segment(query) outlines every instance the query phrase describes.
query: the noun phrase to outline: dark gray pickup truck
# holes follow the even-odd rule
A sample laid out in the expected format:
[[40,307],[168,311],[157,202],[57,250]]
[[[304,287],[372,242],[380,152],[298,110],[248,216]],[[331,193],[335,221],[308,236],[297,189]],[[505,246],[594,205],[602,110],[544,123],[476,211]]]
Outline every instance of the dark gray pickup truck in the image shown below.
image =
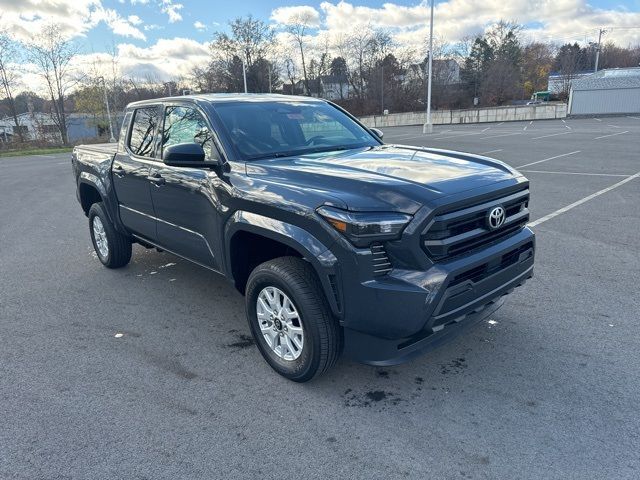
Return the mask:
[[263,356],[274,370],[293,381],[307,381],[331,367],[342,351],[360,361],[375,365],[397,364],[438,345],[495,311],[505,296],[533,275],[535,236],[527,226],[529,194],[527,179],[505,164],[482,156],[443,150],[383,144],[381,131],[366,128],[340,107],[319,99],[270,95],[230,95],[212,94],[152,100],[128,105],[118,145],[83,146],[73,149],[73,165],[79,201],[89,220],[91,238],[100,261],[109,268],[124,267],[131,259],[133,244],[165,250],[226,276],[246,297],[246,310],[250,329]]

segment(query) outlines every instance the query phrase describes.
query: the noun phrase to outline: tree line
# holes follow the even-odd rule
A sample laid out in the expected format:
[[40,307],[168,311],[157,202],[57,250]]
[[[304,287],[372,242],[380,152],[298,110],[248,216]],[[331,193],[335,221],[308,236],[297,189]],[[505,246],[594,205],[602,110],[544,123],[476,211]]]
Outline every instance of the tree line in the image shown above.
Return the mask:
[[[289,94],[328,97],[357,115],[420,110],[426,108],[427,57],[415,49],[397,44],[388,30],[368,27],[338,37],[310,36],[314,20],[303,13],[291,19],[279,39],[271,25],[251,16],[237,18],[229,23],[229,30],[213,34],[208,63],[195,66],[188,75],[164,80],[151,75],[141,78],[122,75],[116,51],[109,53],[109,62],[78,69],[74,62],[79,54],[77,43],[64,36],[59,25],[49,25],[30,42],[20,43],[0,30],[0,118],[8,117],[14,121],[19,141],[23,141],[18,116],[25,112],[44,112],[50,116],[64,145],[68,143],[68,112],[81,112],[92,116],[96,125],[106,132],[109,121],[106,114],[105,99],[109,102],[112,112],[120,112],[132,101],[189,93],[216,92],[242,92],[246,81],[247,91],[254,93],[280,92]],[[566,99],[571,78],[584,71],[593,71],[598,46],[569,43],[560,45],[538,41],[524,42],[520,24],[501,21],[483,34],[452,44],[436,40],[434,44],[432,108],[467,108],[473,106],[495,106],[530,98],[534,92],[546,90],[549,73],[559,72],[568,84],[557,94],[560,100]],[[599,68],[639,66],[640,62],[640,47],[622,47],[605,42],[600,49]],[[25,62],[31,63],[45,88],[45,94],[18,90],[21,84],[21,72],[10,66]]]

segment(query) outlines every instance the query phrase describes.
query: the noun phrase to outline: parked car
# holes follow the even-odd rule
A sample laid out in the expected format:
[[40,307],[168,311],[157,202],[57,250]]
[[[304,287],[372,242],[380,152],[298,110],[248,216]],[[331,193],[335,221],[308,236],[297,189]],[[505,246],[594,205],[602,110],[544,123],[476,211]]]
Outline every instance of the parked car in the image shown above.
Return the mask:
[[502,162],[482,156],[438,149],[383,144],[381,131],[367,128],[343,109],[327,101],[296,96],[211,94],[135,102],[127,107],[118,144],[76,146],[72,156],[78,200],[89,220],[89,233],[99,260],[108,268],[125,267],[132,257],[132,244],[165,250],[226,276],[245,297],[249,327],[262,356],[277,373],[297,382],[307,381],[330,368],[342,351],[359,361],[375,365],[399,364],[440,344],[496,311],[505,296],[533,275],[534,235],[528,227],[529,183],[521,174]]

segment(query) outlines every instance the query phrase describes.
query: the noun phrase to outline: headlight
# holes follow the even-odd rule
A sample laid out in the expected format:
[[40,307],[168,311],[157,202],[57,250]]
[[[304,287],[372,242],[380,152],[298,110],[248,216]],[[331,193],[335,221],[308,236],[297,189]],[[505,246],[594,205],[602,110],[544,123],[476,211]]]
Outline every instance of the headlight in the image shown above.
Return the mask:
[[405,226],[408,224],[412,217],[408,215],[398,213],[382,212],[352,212],[339,209],[332,207],[321,207],[316,210],[325,220],[348,239],[356,246],[361,247],[367,246],[373,242],[391,240],[399,238]]

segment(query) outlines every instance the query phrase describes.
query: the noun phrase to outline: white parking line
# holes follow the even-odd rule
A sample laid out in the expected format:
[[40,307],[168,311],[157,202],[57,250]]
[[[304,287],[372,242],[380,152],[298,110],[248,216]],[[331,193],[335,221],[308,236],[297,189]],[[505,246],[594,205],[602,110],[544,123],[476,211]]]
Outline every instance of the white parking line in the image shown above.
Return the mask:
[[491,127],[490,126],[485,128],[480,132],[484,132],[490,129]]
[[586,202],[598,196],[608,192],[633,180],[640,177],[640,171],[637,174],[631,175],[617,183],[590,195],[584,198],[566,206],[540,218],[528,224],[529,227],[534,227],[541,224]]
[[492,153],[496,153],[501,151],[504,149],[495,149],[497,150],[492,150],[484,152],[478,153],[479,155],[483,155]]
[[609,124],[606,126],[614,128],[618,128],[618,129],[622,128],[622,127],[615,125]]
[[593,119],[599,122],[602,122],[602,120],[598,118],[595,118]]
[[632,116],[627,116],[627,118],[635,119],[640,120],[640,117]]
[[597,176],[612,177],[627,177],[627,174],[615,174],[601,173],[579,172],[574,172],[552,171],[543,171],[537,170],[521,169],[520,172],[533,173],[550,174],[573,175]]
[[508,136],[518,135],[522,135],[522,132],[517,132],[513,133],[509,133],[496,135],[485,137],[480,138],[480,140],[482,140],[496,138]]
[[483,133],[481,132],[474,132],[470,133],[467,133],[442,137],[433,138],[433,140],[440,140],[445,139],[456,138],[466,136],[479,135]]
[[532,125],[533,121],[532,119],[528,125],[524,126],[523,131],[526,131],[528,127],[528,126]]
[[563,118],[562,120],[564,127],[570,130],[572,130],[572,128],[566,124],[566,122]]
[[542,163],[548,161],[555,159],[580,153],[580,151],[574,151],[568,153],[562,154],[536,161],[526,164],[515,167],[517,168],[521,168],[536,164]]
[[628,131],[624,131],[622,132],[615,133],[613,134],[605,135],[597,137],[594,138],[594,140],[610,137],[625,134],[630,132]]
[[560,133],[550,134],[532,138],[532,140],[535,140],[549,137],[561,135],[564,135],[572,133],[573,132],[562,132]]

